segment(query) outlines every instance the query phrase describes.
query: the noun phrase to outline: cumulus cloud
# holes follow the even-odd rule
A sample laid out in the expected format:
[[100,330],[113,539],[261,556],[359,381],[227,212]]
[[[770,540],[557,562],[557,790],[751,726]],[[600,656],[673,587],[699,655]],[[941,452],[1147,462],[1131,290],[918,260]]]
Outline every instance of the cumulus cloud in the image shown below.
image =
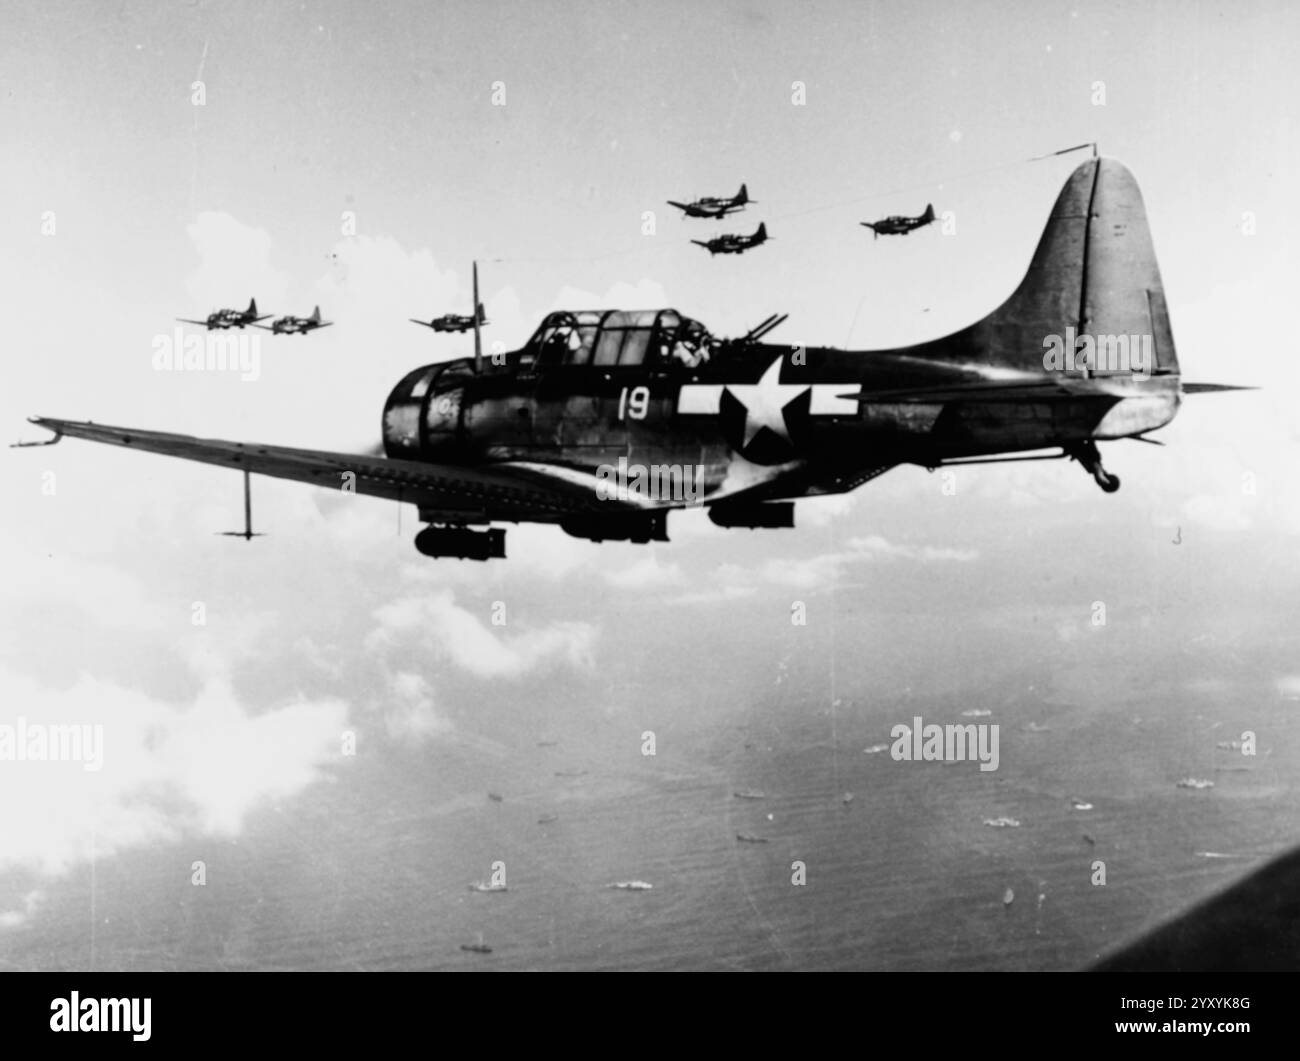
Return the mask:
[[385,722],[389,735],[397,739],[410,739],[423,740],[449,732],[452,728],[451,721],[437,711],[430,685],[422,675],[407,670],[392,674],[389,684],[389,693],[384,712]]
[[25,894],[20,901],[20,906],[9,910],[0,911],[0,929],[19,927],[27,921],[44,900],[44,893],[39,889],[33,889]]
[[456,604],[451,589],[417,597],[407,597],[379,607],[374,616],[378,625],[366,639],[366,649],[379,651],[398,646],[409,647],[412,633],[417,635],[419,646],[434,656],[447,658],[476,676],[484,678],[518,678],[531,671],[563,664],[582,668],[590,665],[596,630],[586,622],[563,622],[519,633],[504,633],[505,626],[491,628],[482,617]]
[[287,276],[271,265],[272,238],[265,230],[247,224],[224,212],[202,212],[185,228],[200,258],[200,264],[188,279],[188,290],[197,307],[186,315],[200,318],[212,310],[223,307],[244,308],[250,297],[260,297],[262,307],[282,301],[287,291]]
[[856,566],[874,563],[904,561],[919,563],[966,563],[978,559],[976,550],[893,543],[880,536],[856,536],[847,540],[840,549],[800,556],[785,554],[767,560],[755,568],[732,563],[723,563],[711,575],[697,580],[693,591],[674,597],[674,604],[703,604],[735,600],[751,596],[762,586],[789,588],[807,592],[818,592],[829,588],[851,575]]
[[651,553],[628,567],[606,572],[606,580],[617,589],[634,590],[666,588],[680,584],[685,579],[681,568],[677,563],[661,564],[657,555]]
[[847,516],[853,510],[855,494],[851,493],[821,495],[799,500],[797,507],[797,522],[799,526],[816,528],[830,525],[841,517]]
[[248,813],[263,800],[293,795],[317,779],[339,753],[348,710],[340,700],[300,701],[257,711],[240,702],[224,677],[208,677],[192,703],[180,705],[86,676],[68,689],[52,690],[8,669],[0,669],[0,696],[8,707],[0,722],[16,731],[20,720],[29,733],[34,726],[98,726],[102,735],[102,766],[94,771],[83,761],[0,761],[0,864],[59,874],[76,862],[195,831],[211,834],[237,835]]
[[752,596],[757,592],[756,587],[732,584],[728,584],[712,589],[696,591],[680,595],[673,599],[673,603],[685,605],[692,604],[708,604],[738,600]]

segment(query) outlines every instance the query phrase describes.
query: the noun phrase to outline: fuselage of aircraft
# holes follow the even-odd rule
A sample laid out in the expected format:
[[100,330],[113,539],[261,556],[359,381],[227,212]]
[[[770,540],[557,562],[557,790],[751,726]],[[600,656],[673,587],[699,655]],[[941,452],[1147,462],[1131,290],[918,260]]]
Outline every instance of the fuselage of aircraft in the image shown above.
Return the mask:
[[716,219],[724,218],[731,213],[743,210],[746,205],[754,200],[749,199],[746,185],[742,184],[738,193],[732,197],[706,197],[687,203],[668,200],[668,204],[682,210],[687,217]]
[[905,235],[932,222],[936,219],[932,204],[927,204],[926,210],[920,215],[915,217],[910,217],[898,215],[888,217],[874,222],[859,222],[862,226],[870,228],[877,239],[879,235]]
[[413,503],[428,526],[415,539],[425,555],[485,559],[504,555],[504,522],[544,522],[590,540],[666,541],[668,512],[700,505],[723,527],[792,527],[795,498],[848,491],[902,463],[926,467],[995,460],[1069,458],[1078,461],[1108,493],[1120,485],[1102,466],[1097,443],[1145,436],[1173,420],[1184,394],[1236,388],[1183,383],[1140,191],[1128,169],[1110,159],[1093,159],[1078,168],[1063,188],[1023,281],[1007,301],[980,320],[945,337],[902,348],[864,351],[767,343],[761,338],[783,319],[772,316],[741,339],[721,339],[675,310],[558,312],[548,315],[526,345],[504,356],[464,358],[419,367],[397,382],[382,412],[383,457],[218,440],[46,418],[32,419],[61,437],[76,437]]

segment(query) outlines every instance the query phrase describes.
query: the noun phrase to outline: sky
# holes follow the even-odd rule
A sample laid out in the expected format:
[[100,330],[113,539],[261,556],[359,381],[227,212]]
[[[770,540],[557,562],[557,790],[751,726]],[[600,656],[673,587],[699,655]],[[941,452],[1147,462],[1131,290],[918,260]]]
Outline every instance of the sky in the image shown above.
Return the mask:
[[[1295,95],[1300,13],[1288,3],[688,4],[333,3],[101,4],[7,5],[0,17],[0,313],[8,353],[0,416],[12,440],[40,437],[24,417],[41,415],[352,452],[375,445],[385,395],[414,366],[468,354],[468,337],[435,336],[407,319],[470,310],[470,262],[477,259],[492,343],[517,348],[552,308],[671,306],[730,336],[779,311],[791,318],[772,339],[867,349],[924,341],[978,320],[1016,287],[1063,181],[1086,154],[1050,153],[1091,141],[1134,171],[1145,199],[1185,380],[1257,385],[1257,392],[1191,398],[1156,446],[1102,446],[1124,489],[1106,497],[1072,464],[959,469],[952,492],[922,469],[900,468],[844,497],[799,503],[796,531],[721,531],[696,512],[669,519],[670,543],[646,547],[578,542],[549,527],[510,529],[510,560],[485,566],[427,561],[414,552],[415,512],[284,482],[254,480],[255,520],[270,536],[249,544],[213,536],[242,521],[238,478],[220,470],[78,443],[3,452],[0,715],[106,725],[103,771],[0,765],[0,933],[32,926],[78,866],[189,837],[237,837],[267,805],[308,795],[337,771],[341,733],[425,748],[480,740],[474,705],[541,698],[540,710],[607,719],[620,710],[608,690],[588,702],[574,692],[612,669],[643,692],[654,685],[635,653],[674,628],[688,659],[734,641],[717,686],[741,697],[792,651],[824,667],[850,641],[885,614],[929,617],[891,652],[940,684],[998,672],[1019,654],[1078,653],[1093,601],[1144,601],[1116,617],[1178,612],[1148,649],[1165,661],[1195,636],[1230,646],[1268,631],[1261,687],[1292,688],[1298,570],[1300,437],[1293,403],[1300,372],[1285,321],[1300,280]],[[316,304],[336,326],[305,338],[261,336],[259,375],[156,371],[152,357],[177,323],[255,297],[263,312],[308,314]],[[724,224],[684,220],[664,201],[733,193],[743,180],[756,204]],[[812,601],[843,624],[800,649],[775,648],[793,600]],[[857,223],[930,203],[948,224],[876,242]],[[772,242],[742,257],[712,257],[687,241],[766,221]],[[1018,631],[973,660],[954,644],[949,612]],[[1176,536],[1185,554],[1172,569],[1153,559]],[[1027,648],[1023,623],[1044,620]]]

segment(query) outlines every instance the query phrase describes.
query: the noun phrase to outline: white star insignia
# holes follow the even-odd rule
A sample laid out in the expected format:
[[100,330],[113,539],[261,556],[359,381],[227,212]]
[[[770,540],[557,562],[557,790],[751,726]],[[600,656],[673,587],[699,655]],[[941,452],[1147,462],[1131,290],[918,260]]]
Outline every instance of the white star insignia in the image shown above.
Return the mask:
[[779,382],[782,358],[778,357],[765,372],[757,384],[727,384],[726,388],[747,408],[742,448],[747,446],[764,426],[789,442],[790,438],[784,416],[784,408],[810,388],[808,384],[783,384]]

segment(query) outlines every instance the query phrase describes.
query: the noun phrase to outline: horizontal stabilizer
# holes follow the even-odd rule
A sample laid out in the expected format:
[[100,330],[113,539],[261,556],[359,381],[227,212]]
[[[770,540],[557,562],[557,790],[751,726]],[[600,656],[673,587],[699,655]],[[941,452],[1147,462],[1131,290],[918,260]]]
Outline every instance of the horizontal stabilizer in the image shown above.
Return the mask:
[[1182,382],[1181,387],[1184,394],[1212,393],[1234,391],[1258,390],[1260,388],[1249,386],[1233,385],[1206,383],[1192,383]]

